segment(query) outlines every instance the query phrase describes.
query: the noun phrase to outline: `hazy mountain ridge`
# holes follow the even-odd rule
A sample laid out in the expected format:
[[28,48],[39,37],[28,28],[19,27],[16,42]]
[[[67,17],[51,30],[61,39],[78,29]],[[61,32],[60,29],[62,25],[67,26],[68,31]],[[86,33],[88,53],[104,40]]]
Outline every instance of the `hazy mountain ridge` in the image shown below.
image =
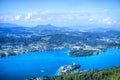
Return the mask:
[[69,32],[73,31],[72,32],[78,31],[85,32],[99,32],[114,31],[120,31],[120,30],[119,26],[114,26],[104,27],[104,25],[100,25],[103,27],[98,26],[94,27],[96,26],[86,26],[88,25],[84,26],[76,26],[70,27],[72,26],[66,27],[58,27],[50,24],[44,25],[39,25],[31,27],[21,26],[16,24],[6,23],[0,23],[0,31],[1,35],[3,33],[26,33],[37,32],[46,34],[55,33]]
[[60,33],[66,31],[72,31],[72,29],[65,27],[57,27],[53,25],[49,24],[45,25],[39,25],[32,27],[25,27],[14,24],[6,23],[0,23],[0,32],[1,34],[5,33],[3,34],[10,33],[31,33],[35,32],[47,34],[56,33]]

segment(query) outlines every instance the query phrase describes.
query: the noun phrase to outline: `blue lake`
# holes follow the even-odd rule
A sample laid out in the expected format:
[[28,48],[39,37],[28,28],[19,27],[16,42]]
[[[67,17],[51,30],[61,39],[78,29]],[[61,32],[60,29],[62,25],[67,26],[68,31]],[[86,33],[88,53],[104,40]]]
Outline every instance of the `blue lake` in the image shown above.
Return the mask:
[[120,66],[120,49],[114,48],[110,48],[105,52],[101,52],[97,55],[88,56],[84,57],[72,57],[68,56],[69,51],[67,50],[56,50],[40,52],[31,52],[24,54],[13,56],[8,57],[0,58],[0,80],[25,80],[26,78],[33,77],[51,76],[56,75],[58,70],[60,66],[65,65],[70,65],[75,62],[76,63],[81,65],[81,68],[79,68],[84,70],[93,69],[99,69],[106,68],[114,66]]

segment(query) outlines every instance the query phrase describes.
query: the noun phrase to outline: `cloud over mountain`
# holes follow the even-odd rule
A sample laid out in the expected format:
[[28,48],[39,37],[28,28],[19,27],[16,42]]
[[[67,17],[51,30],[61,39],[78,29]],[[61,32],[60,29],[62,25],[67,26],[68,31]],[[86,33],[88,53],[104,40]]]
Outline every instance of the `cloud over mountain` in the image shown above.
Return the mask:
[[3,22],[1,21],[6,22],[13,22],[13,21],[17,23],[19,20],[19,22],[23,22],[25,24],[27,22],[31,23],[32,22],[34,24],[46,24],[50,23],[56,25],[76,25],[76,24],[78,25],[81,24],[79,25],[83,24],[81,25],[88,24],[86,25],[91,24],[104,24],[109,25],[114,24],[118,24],[120,23],[119,19],[120,20],[118,17],[118,14],[120,14],[120,11],[113,10],[112,12],[109,10],[92,10],[88,11],[90,10],[73,11],[57,11],[59,12],[53,11],[41,11],[37,10],[39,11],[35,11],[22,14],[8,15],[0,15],[0,21]]

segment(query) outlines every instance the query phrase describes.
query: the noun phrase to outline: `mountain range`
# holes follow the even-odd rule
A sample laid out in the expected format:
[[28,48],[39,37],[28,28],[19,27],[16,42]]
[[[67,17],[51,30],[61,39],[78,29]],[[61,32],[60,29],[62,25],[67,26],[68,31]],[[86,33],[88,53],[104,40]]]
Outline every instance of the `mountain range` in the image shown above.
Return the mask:
[[84,32],[82,31],[87,32],[103,32],[107,31],[114,30],[120,31],[120,26],[116,25],[118,26],[109,26],[105,27],[107,26],[104,27],[104,25],[94,26],[88,25],[90,26],[74,26],[70,27],[72,26],[68,27],[58,27],[50,24],[44,25],[39,25],[32,27],[21,26],[16,24],[6,23],[0,23],[0,34],[13,33],[21,33],[19,34],[27,33],[31,33],[35,32],[44,34],[48,34],[61,33],[66,32],[79,31]]

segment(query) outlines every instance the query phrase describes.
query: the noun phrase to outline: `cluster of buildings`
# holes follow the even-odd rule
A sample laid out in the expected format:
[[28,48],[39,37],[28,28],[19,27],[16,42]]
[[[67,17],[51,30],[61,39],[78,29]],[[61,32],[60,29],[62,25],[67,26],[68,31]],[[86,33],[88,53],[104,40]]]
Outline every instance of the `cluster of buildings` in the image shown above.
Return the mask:
[[71,64],[73,65],[65,65],[60,67],[59,69],[59,73],[60,75],[63,74],[67,74],[72,72],[75,71],[75,70],[80,68],[80,65],[75,63]]

